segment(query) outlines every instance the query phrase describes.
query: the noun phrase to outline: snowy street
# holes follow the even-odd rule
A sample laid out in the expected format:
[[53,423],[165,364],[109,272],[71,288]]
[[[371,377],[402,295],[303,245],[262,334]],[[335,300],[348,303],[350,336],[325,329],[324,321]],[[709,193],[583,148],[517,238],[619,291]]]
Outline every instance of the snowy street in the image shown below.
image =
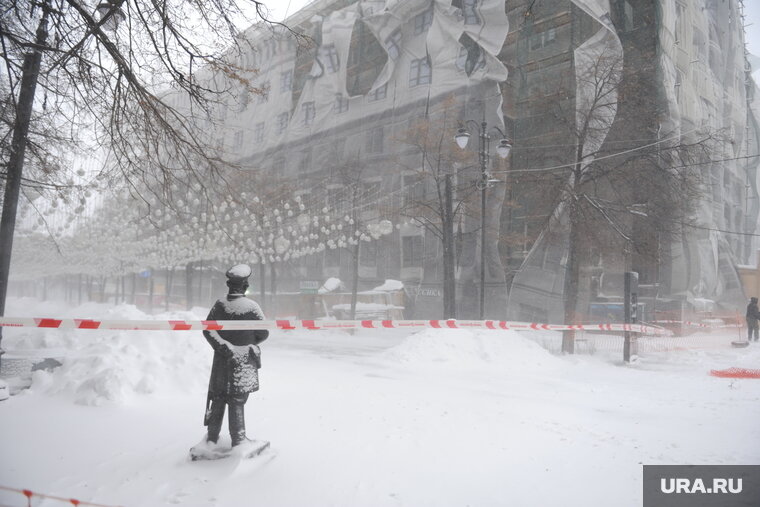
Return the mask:
[[170,0],[4,0],[0,44],[0,507],[591,507],[760,506],[760,29],[760,0],[229,0],[221,2]]
[[[492,505],[641,505],[641,464],[754,464],[760,462],[760,381],[710,378],[709,369],[759,366],[760,346],[648,353],[635,366],[622,366],[619,358],[603,353],[565,357],[553,355],[525,335],[507,331],[428,330],[409,336],[397,331],[365,331],[355,335],[320,332],[274,332],[262,346],[261,390],[245,405],[249,437],[272,441],[272,453],[252,461],[189,462],[187,450],[204,436],[202,417],[212,352],[199,332],[58,331],[29,329],[7,332],[8,355],[43,347],[65,352],[64,365],[51,373],[35,372],[31,388],[0,404],[0,445],[4,449],[0,485],[111,505],[266,506],[325,505],[487,506]],[[49,314],[68,317],[98,310],[116,318],[149,318],[133,307],[94,305],[67,310],[41,306]],[[2,492],[2,505],[25,505],[21,494]],[[11,300],[12,313],[20,316],[26,306],[23,300]],[[190,312],[175,312],[173,318],[191,318]],[[60,505],[51,499],[40,505]]]

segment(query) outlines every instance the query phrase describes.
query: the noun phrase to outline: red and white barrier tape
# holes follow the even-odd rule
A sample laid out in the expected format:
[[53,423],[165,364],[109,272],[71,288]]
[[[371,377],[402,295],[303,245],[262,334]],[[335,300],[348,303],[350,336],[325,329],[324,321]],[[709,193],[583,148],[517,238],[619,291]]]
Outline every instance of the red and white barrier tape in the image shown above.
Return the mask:
[[703,323],[688,321],[666,320],[659,320],[652,323],[657,324],[679,324],[683,326],[692,327],[706,328],[710,329],[731,328],[740,328],[745,326],[739,323],[737,324],[719,324]]
[[75,499],[61,497],[34,492],[28,489],[19,489],[0,486],[0,490],[18,493],[21,494],[27,498],[27,504],[31,507],[31,501],[33,497],[46,498],[68,503],[77,506],[108,507],[114,507],[107,505],[82,501]]
[[103,320],[81,319],[27,318],[0,317],[0,327],[26,327],[70,329],[145,330],[170,330],[174,331],[197,330],[269,330],[278,329],[283,330],[386,329],[428,328],[453,329],[519,330],[534,331],[548,330],[555,331],[571,330],[594,331],[627,331],[645,334],[672,334],[668,330],[658,327],[639,324],[598,324],[564,325],[486,320],[304,320],[229,320],[225,321],[145,320]]

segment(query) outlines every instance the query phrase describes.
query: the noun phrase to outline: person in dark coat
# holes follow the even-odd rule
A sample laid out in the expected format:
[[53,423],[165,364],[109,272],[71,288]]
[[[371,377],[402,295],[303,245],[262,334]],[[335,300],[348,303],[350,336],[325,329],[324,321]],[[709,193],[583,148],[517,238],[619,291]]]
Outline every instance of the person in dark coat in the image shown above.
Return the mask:
[[754,333],[754,341],[758,342],[758,330],[759,326],[758,321],[760,318],[760,309],[758,309],[758,297],[751,297],[750,302],[747,307],[746,314],[746,319],[748,330],[748,341],[752,341],[753,335]]
[[[207,428],[206,441],[216,443],[219,437],[226,407],[228,407],[228,423],[233,447],[246,441],[244,413],[244,406],[250,393],[259,390],[258,371],[261,365],[259,344],[268,338],[268,330],[220,330],[218,331],[203,331],[204,336],[214,350],[214,354],[210,379],[204,424]],[[230,268],[226,274],[229,291],[226,298],[217,300],[208,315],[207,320],[263,320],[264,316],[258,304],[245,296],[251,269],[248,265],[242,264]]]

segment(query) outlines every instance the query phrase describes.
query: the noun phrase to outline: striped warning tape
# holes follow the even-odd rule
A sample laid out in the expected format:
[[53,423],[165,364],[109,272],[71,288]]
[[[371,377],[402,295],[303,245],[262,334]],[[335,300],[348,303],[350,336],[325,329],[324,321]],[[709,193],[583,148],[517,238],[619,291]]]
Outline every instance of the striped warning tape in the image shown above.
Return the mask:
[[45,499],[45,498],[67,503],[76,506],[107,507],[115,507],[102,504],[83,501],[75,499],[62,497],[34,492],[28,489],[20,489],[0,486],[0,490],[18,493],[26,497],[28,506],[31,506],[33,496]]
[[658,320],[652,322],[655,324],[678,324],[683,326],[692,327],[706,328],[710,329],[731,328],[740,328],[745,326],[739,323],[733,324],[704,323],[688,321],[668,320]]
[[732,367],[727,369],[721,370],[710,370],[710,376],[725,378],[735,378],[760,379],[760,370],[756,369],[751,369]]
[[385,329],[429,328],[446,329],[472,329],[540,331],[544,330],[557,331],[572,330],[595,331],[627,331],[646,334],[668,335],[672,332],[659,327],[641,324],[616,324],[610,323],[574,325],[561,325],[490,320],[281,320],[228,320],[224,321],[204,320],[104,320],[82,319],[30,318],[0,317],[0,327],[27,327],[69,329],[132,330],[170,330],[174,331],[197,330],[270,330],[277,329],[284,330]]

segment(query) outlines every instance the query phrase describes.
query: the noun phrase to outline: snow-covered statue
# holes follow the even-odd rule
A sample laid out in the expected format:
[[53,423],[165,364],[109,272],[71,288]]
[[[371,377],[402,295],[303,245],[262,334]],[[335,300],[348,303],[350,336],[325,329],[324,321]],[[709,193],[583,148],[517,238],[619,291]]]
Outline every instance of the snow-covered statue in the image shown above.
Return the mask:
[[[251,444],[245,433],[244,406],[250,393],[259,390],[258,370],[261,366],[260,349],[258,345],[268,337],[269,332],[265,330],[212,330],[202,332],[214,351],[204,423],[207,428],[206,442],[198,445],[191,450],[192,459],[221,457],[212,452],[219,437],[226,407],[227,407],[230,433],[233,448],[242,444]],[[263,320],[264,316],[258,304],[245,296],[251,269],[248,265],[240,264],[229,269],[226,274],[229,291],[225,298],[217,300],[208,315],[207,320]]]

